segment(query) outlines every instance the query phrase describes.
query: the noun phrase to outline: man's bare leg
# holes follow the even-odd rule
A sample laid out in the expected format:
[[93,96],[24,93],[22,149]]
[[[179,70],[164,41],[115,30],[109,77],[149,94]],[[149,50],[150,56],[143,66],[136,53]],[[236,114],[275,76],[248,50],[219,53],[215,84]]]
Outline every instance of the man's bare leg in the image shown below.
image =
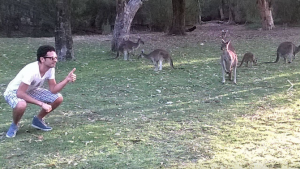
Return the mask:
[[62,97],[58,97],[54,102],[50,104],[52,106],[52,110],[49,112],[47,112],[43,109],[41,110],[37,116],[39,119],[42,119],[48,114],[57,108],[63,101],[63,97],[61,96]]

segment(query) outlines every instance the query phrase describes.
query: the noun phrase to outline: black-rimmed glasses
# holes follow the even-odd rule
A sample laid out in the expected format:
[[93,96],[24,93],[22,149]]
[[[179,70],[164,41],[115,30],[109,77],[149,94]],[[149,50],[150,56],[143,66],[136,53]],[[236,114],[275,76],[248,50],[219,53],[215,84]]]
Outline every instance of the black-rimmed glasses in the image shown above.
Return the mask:
[[45,58],[49,58],[53,61],[59,59],[56,57],[43,57]]

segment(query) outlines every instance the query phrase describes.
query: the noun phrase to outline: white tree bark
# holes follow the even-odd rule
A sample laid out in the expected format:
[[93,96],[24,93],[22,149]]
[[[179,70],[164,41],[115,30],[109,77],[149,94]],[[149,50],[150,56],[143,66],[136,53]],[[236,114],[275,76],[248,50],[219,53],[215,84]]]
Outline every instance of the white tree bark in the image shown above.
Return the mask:
[[275,27],[272,15],[272,0],[257,0],[257,5],[259,10],[262,23],[262,29],[265,30],[271,30]]
[[114,27],[112,43],[111,44],[111,49],[112,51],[116,51],[118,47],[123,40],[128,40],[129,38],[130,29],[132,21],[135,15],[138,10],[142,5],[142,0],[129,0],[127,3],[126,0],[117,0],[117,13]]

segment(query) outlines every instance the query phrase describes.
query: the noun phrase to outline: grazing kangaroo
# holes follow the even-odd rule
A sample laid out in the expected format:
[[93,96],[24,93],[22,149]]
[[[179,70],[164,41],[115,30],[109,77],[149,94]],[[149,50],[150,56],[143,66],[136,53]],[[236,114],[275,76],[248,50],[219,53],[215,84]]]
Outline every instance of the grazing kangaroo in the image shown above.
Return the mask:
[[266,63],[276,63],[278,62],[280,57],[283,57],[285,63],[293,63],[291,62],[295,59],[295,55],[300,51],[300,44],[297,48],[292,42],[284,42],[280,44],[277,49],[277,57],[275,61],[273,62],[263,62]]
[[248,67],[248,63],[249,61],[251,66],[250,66],[251,68],[253,64],[256,65],[257,65],[257,60],[253,53],[249,52],[248,52],[246,53],[245,53],[241,62],[241,64],[237,67],[241,67],[244,62],[247,64],[247,68]]
[[[170,66],[173,68],[174,68],[173,63],[173,61],[169,53],[166,51],[162,49],[157,49],[151,52],[152,53],[146,54],[144,52],[144,50],[142,50],[142,51],[138,58],[143,57],[141,58],[146,58],[150,60],[151,60],[155,67],[154,71],[161,70],[162,70],[162,62],[165,61],[169,62]],[[159,67],[158,69],[158,65],[159,63]]]
[[124,56],[124,60],[129,60],[130,58],[130,53],[133,52],[139,48],[141,44],[144,44],[144,41],[143,41],[139,38],[136,43],[128,40],[127,41],[123,41],[120,45],[117,51],[117,55],[114,59],[118,58],[119,57],[119,53],[122,52]]
[[236,84],[236,70],[238,61],[237,56],[235,52],[229,49],[230,41],[226,42],[223,39],[222,44],[222,46],[226,46],[222,48],[223,52],[221,56],[220,65],[221,63],[222,69],[222,77],[223,75],[222,81],[223,85],[225,82],[225,73],[229,75],[229,79],[232,80],[232,71],[234,74],[234,84]]

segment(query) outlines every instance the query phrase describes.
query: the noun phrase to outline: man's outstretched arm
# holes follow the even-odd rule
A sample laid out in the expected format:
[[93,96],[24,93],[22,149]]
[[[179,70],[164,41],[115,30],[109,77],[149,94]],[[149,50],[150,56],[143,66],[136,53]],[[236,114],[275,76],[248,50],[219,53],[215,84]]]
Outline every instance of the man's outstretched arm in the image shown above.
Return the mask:
[[76,79],[76,74],[74,74],[74,73],[76,69],[75,67],[66,77],[64,80],[57,84],[55,79],[49,79],[48,83],[49,85],[49,89],[53,94],[54,92],[54,94],[59,92],[70,82],[74,82]]

